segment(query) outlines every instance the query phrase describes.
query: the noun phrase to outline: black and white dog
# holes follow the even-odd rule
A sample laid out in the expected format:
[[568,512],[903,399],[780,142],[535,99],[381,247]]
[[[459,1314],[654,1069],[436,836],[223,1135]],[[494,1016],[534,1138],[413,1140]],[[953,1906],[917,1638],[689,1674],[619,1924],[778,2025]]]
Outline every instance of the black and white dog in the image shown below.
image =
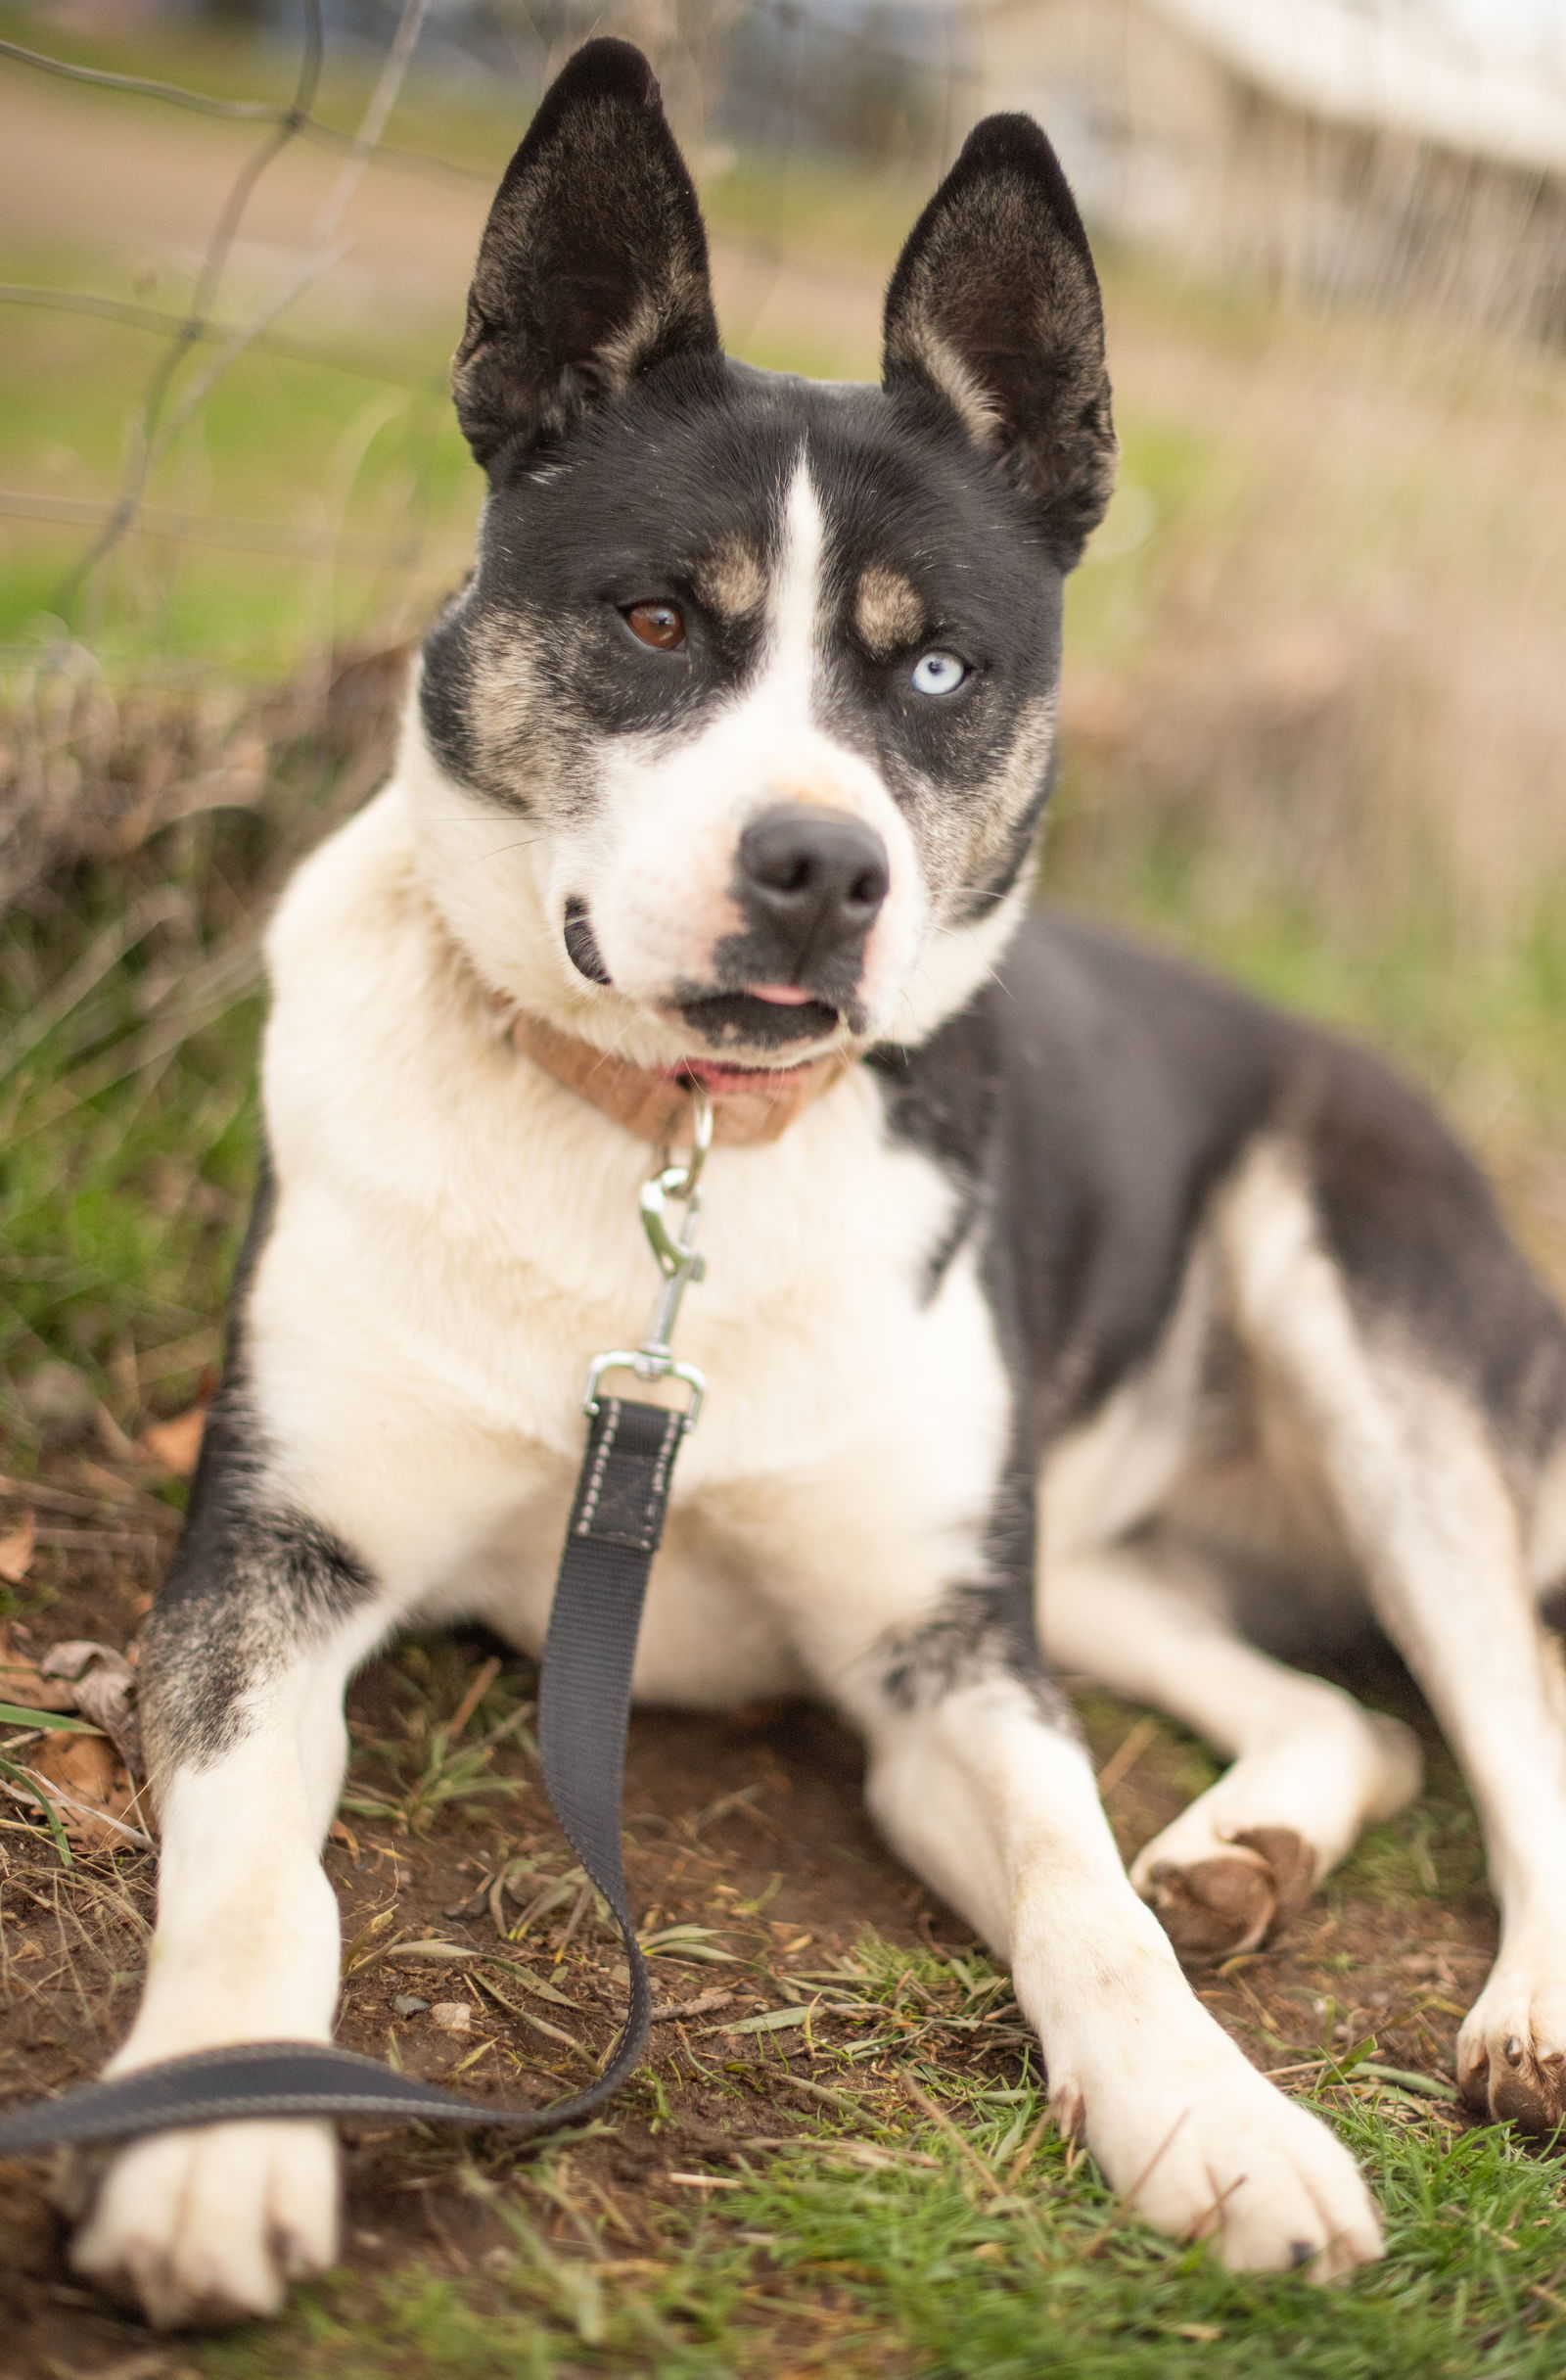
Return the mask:
[[[1044,2048],[1054,2108],[1154,2224],[1211,2237],[1230,2266],[1342,2272],[1379,2251],[1377,2216],[1348,2153],[1256,2072],[1191,1994],[1174,1953],[1249,1946],[1418,1782],[1407,1733],[1278,1657],[1375,1614],[1431,1697],[1478,1797],[1504,1917],[1500,1956],[1458,2039],[1462,2082],[1478,2106],[1547,2128],[1566,2102],[1566,1735],[1560,1678],[1536,1604],[1566,1564],[1566,1327],[1508,1241],[1483,1180],[1423,1103],[1371,1058],[1103,931],[1028,912],[1035,846],[1051,778],[1063,581],[1106,505],[1115,454],[1098,289],[1080,220],[1047,141],[1021,116],[983,122],[915,228],[890,285],[881,387],[823,386],[739,367],[720,353],[698,204],[639,54],[601,40],[578,53],[547,96],[494,201],[454,372],[457,411],[490,485],[476,572],[432,631],[393,779],[299,871],[273,925],[265,1090],[270,1159],[189,1525],[147,1643],[144,1697],[164,1838],[160,1915],[145,2001],[117,2069],[237,2039],[329,2035],[338,1979],[338,1912],[317,1857],[343,1774],[345,1680],[401,1623],[477,1617],[536,1653],[580,1448],[583,1365],[641,1319],[651,1277],[634,1211],[650,1149],[702,1079],[719,1115],[704,1226],[710,1276],[680,1326],[713,1394],[684,1455],[637,1671],[643,1697],[702,1708],[799,1691],[826,1698],[865,1738],[870,1806],[893,1845],[1006,1960]],[[336,2250],[336,2151],[324,2125],[252,2122],[151,2138],[116,2157],[74,2251],[80,2270],[133,2291],[157,2322],[268,2308]],[[1179,1717],[1233,1765],[1124,1873],[1081,1742],[1036,1649],[1054,1660]]]

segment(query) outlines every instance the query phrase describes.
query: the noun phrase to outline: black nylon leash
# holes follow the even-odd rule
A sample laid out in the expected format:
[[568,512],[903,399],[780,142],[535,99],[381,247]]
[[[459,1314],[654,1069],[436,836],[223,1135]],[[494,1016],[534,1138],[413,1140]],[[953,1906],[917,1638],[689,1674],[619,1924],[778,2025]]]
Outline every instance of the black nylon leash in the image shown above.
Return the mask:
[[[621,1808],[632,1673],[648,1579],[664,1529],[677,1447],[696,1417],[705,1383],[695,1369],[673,1362],[668,1338],[684,1285],[702,1274],[693,1246],[699,1174],[711,1134],[711,1106],[697,1092],[694,1152],[688,1165],[662,1168],[642,1191],[642,1218],[665,1283],[648,1339],[640,1349],[595,1357],[586,1399],[589,1429],[554,1595],[539,1683],[539,1750],[545,1792],[563,1830],[620,1927],[628,1968],[628,2011],[603,2070],[588,2087],[539,2109],[482,2104],[332,2044],[293,2040],[237,2044],[196,2052],[91,2084],[0,2118],[0,2156],[127,2139],[161,2130],[239,2120],[296,2118],[417,2121],[502,2129],[524,2142],[589,2119],[621,2089],[642,2059],[651,2022],[651,1983],[627,1899],[622,1856]],[[598,1394],[604,1373],[622,1369],[683,1379],[692,1394],[687,1411]],[[686,1227],[676,1242],[663,1225],[664,1198],[686,1200]]]

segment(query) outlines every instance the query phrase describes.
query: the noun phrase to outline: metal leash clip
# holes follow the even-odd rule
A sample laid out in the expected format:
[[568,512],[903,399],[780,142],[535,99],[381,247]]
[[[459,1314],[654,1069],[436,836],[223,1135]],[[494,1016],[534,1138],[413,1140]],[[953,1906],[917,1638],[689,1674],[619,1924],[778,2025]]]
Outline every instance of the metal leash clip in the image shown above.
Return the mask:
[[[648,1242],[663,1279],[646,1338],[636,1350],[614,1349],[593,1357],[582,1409],[590,1417],[597,1416],[599,1381],[610,1370],[628,1369],[644,1381],[673,1377],[691,1391],[683,1425],[687,1432],[695,1425],[708,1385],[704,1372],[673,1358],[670,1341],[685,1287],[704,1279],[705,1259],[695,1251],[694,1242],[700,1212],[700,1180],[713,1136],[713,1104],[705,1086],[695,1080],[689,1085],[692,1100],[692,1145],[688,1157],[677,1163],[667,1145],[661,1150],[659,1166],[639,1193],[639,1212]],[[682,1202],[685,1212],[679,1237],[671,1237],[666,1209],[670,1198]]]

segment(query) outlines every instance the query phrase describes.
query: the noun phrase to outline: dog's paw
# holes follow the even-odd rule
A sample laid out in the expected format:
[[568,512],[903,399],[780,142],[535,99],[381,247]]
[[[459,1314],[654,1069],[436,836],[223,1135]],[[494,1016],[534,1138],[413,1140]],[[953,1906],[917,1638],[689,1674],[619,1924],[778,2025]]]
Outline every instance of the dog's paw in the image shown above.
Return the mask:
[[1190,1961],[1219,1959],[1257,1947],[1276,1925],[1297,1911],[1368,1822],[1389,1815],[1417,1792],[1421,1765],[1417,1741],[1403,1723],[1365,1710],[1323,1687],[1330,1704],[1311,1724],[1244,1756],[1142,1849],[1131,1868],[1133,1886],[1155,1911],[1179,1954]]
[[1305,1904],[1318,1878],[1318,1855],[1300,1834],[1283,1826],[1255,1826],[1222,1838],[1204,1828],[1200,1835],[1178,1822],[1146,1847],[1131,1869],[1133,1885],[1154,1910],[1180,1957],[1195,1962],[1221,1959],[1257,1947],[1276,1923]]
[[70,2254],[73,2268],[111,2294],[138,2305],[154,2327],[212,2326],[277,2312],[291,2281],[324,2270],[335,2260],[338,2234],[338,2153],[331,2126],[302,2121],[252,2121],[157,2135],[126,2149],[112,2163]]
[[[1457,2049],[1457,2079],[1464,2100],[1472,2111],[1493,2121],[1513,2123],[1533,2134],[1549,2135],[1566,2121],[1566,1955],[1545,1964],[1498,1963],[1459,2031]],[[1561,1980],[1543,1982],[1549,1974]]]
[[1051,2093],[1059,2121],[1083,2136],[1107,2180],[1144,2219],[1175,2238],[1210,2240],[1224,2264],[1234,2270],[1301,2269],[1317,2282],[1337,2281],[1382,2253],[1378,2214],[1354,2160],[1323,2123],[1266,2080],[1203,2011],[1196,2009],[1155,2058],[1110,2054],[1114,2045],[1103,2045],[1092,2067],[1078,2065]]

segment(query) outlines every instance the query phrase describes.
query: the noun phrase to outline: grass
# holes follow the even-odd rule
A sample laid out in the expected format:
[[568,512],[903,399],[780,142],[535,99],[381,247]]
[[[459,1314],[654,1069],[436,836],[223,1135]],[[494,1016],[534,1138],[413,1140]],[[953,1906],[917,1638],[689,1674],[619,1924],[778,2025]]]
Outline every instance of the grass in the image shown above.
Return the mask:
[[[1170,2246],[1124,2217],[1082,2160],[1049,2132],[1036,2082],[963,2090],[940,2064],[914,2059],[902,2071],[938,2116],[867,2098],[780,2152],[733,2160],[699,2214],[669,2223],[658,2256],[625,2261],[589,2199],[576,2200],[570,2146],[526,2176],[469,2184],[500,2196],[510,2242],[490,2255],[476,2286],[399,2274],[374,2287],[344,2278],[311,2292],[281,2328],[196,2353],[195,2367],[220,2380],[436,2374],[656,2372],[665,2380],[814,2369],[940,2375],[940,2380],[1247,2380],[1260,2369],[1332,2380],[1554,2380],[1566,2348],[1566,2305],[1561,2298],[1561,2171],[1490,2129],[1459,2133],[1385,2082],[1329,2082],[1313,2102],[1365,2165],[1387,2214],[1389,2258],[1344,2290],[1324,2294],[1294,2278],[1235,2279],[1199,2249]],[[548,2236],[562,2207],[576,2217],[568,2248]],[[754,2102],[734,2090],[738,2121],[754,2116]]]

